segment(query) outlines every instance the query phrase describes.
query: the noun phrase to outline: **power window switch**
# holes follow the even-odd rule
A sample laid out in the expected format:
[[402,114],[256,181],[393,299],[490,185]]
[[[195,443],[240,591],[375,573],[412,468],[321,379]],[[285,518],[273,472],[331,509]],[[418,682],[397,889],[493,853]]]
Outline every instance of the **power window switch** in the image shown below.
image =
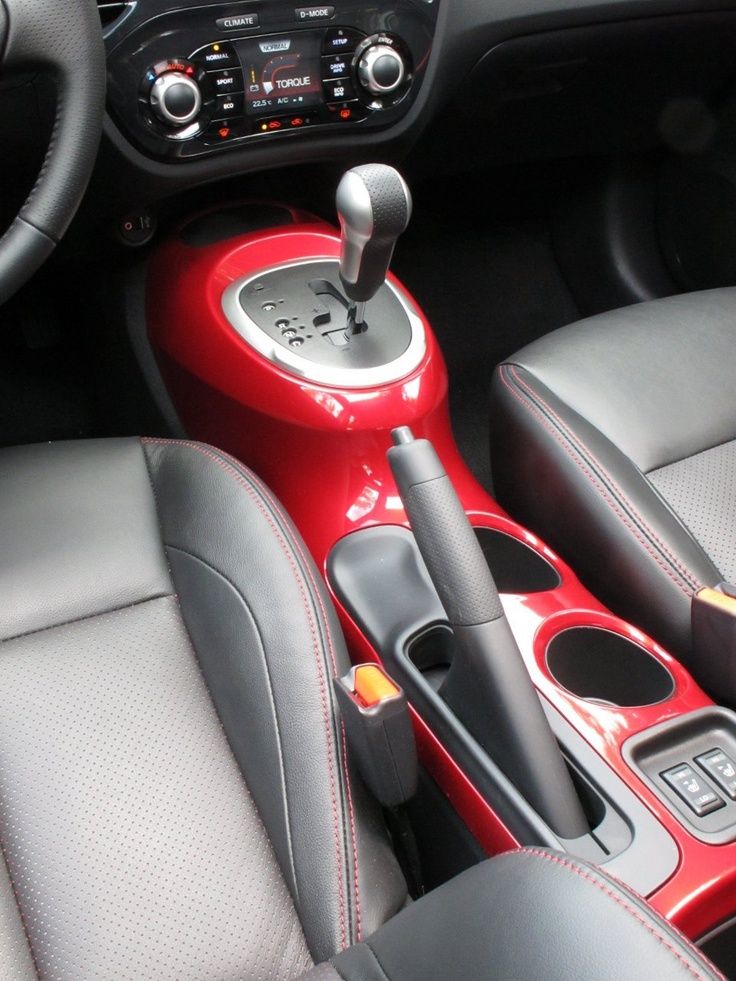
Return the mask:
[[666,782],[698,817],[703,817],[725,806],[724,800],[703,781],[690,764],[682,763],[661,773],[661,776]]
[[695,760],[711,778],[732,800],[736,800],[736,764],[731,757],[721,750],[716,748],[695,758]]

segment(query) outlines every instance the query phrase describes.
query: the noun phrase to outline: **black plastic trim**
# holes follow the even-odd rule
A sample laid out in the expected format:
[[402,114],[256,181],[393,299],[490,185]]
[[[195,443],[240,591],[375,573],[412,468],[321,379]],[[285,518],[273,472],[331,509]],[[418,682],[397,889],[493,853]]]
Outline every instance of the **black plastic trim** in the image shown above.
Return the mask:
[[650,812],[559,712],[542,699],[542,706],[571,769],[597,794],[605,809],[603,819],[591,834],[571,841],[558,838],[491,759],[472,738],[435,691],[439,679],[426,676],[409,658],[410,647],[430,629],[449,631],[444,612],[411,532],[404,527],[384,525],[356,532],[338,541],[328,557],[327,569],[330,585],[405,690],[409,700],[519,842],[559,848],[606,867],[643,895],[651,894],[674,873],[680,856],[674,841]]

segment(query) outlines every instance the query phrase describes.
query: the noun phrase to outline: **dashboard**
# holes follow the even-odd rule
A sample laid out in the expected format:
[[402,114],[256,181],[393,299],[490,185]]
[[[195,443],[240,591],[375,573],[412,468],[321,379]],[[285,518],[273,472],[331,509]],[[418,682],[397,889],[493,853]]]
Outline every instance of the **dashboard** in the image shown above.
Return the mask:
[[[229,3],[192,0],[99,0],[108,60],[108,111],[98,164],[80,219],[80,249],[93,226],[118,220],[131,211],[212,182],[306,166],[338,169],[372,159],[399,163],[411,179],[424,173],[455,175],[473,167],[575,154],[634,151],[658,143],[658,115],[668,100],[685,95],[711,101],[734,75],[732,53],[736,46],[736,0],[368,0],[340,0],[308,7],[303,0],[235,0]],[[22,200],[36,166],[32,143],[44,145],[50,110],[34,123],[34,107],[48,101],[9,82],[0,92],[4,133],[15,150],[2,161],[2,183]]]
[[[496,54],[504,55],[509,43],[587,28],[597,30],[654,19],[645,29],[656,49],[658,26],[690,14],[692,19],[734,10],[734,0],[579,0],[391,0],[387,3],[338,0],[331,4],[304,6],[302,0],[263,0],[207,5],[185,0],[102,0],[101,9],[107,11],[106,38],[109,68],[107,137],[120,155],[139,172],[172,178],[174,167],[198,181],[224,175],[342,157],[403,153],[448,105],[460,110],[463,125],[471,131],[478,104],[492,99]],[[632,61],[627,67],[635,79],[642,64]],[[705,44],[703,64],[714,60]],[[724,35],[719,21],[714,34]]]
[[174,161],[212,156],[224,150],[292,137],[317,129],[328,134],[386,129],[406,115],[420,90],[432,45],[437,11],[434,3],[394,0],[386,8],[344,0],[337,5],[297,6],[288,0],[257,0],[248,3],[200,6],[163,11],[134,26],[131,16],[122,20],[119,40],[109,35],[109,103],[112,116],[129,142],[152,159]]

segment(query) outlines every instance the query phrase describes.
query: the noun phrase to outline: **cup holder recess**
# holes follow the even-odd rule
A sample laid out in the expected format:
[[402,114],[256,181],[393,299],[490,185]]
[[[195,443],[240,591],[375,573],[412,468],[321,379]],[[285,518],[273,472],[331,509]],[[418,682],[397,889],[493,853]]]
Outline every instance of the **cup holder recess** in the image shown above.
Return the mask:
[[[474,527],[475,533],[500,593],[527,594],[556,589],[562,582],[555,567],[533,549],[520,540],[500,530],[484,527]],[[435,625],[422,633],[410,643],[407,653],[409,658],[434,690],[438,691],[450,667],[454,651],[454,639],[451,629],[445,625]]]
[[672,696],[675,689],[674,680],[666,667],[645,649],[630,639],[607,629],[583,626],[569,628],[560,632],[549,643],[546,650],[546,663],[550,674],[559,685],[577,697],[612,707],[630,707],[656,704]]
[[411,641],[406,652],[409,659],[421,673],[424,678],[434,691],[439,691],[452,662],[454,650],[454,637],[452,631],[446,624],[436,624],[425,631]]
[[475,527],[474,531],[500,593],[526,594],[556,589],[561,583],[560,576],[555,568],[544,558],[523,542],[516,538],[499,530],[483,527]]

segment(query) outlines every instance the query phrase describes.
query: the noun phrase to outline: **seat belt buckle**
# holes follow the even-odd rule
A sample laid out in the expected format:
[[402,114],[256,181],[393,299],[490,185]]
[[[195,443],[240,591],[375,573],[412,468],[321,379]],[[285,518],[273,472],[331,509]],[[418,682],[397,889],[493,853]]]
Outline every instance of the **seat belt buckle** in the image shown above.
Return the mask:
[[377,800],[386,808],[395,808],[407,802],[416,793],[418,780],[418,763],[414,734],[406,696],[402,688],[376,663],[356,665],[344,676],[332,680],[345,726],[348,743],[364,782]]
[[732,662],[736,654],[736,586],[725,581],[714,587],[703,587],[693,595],[691,616],[692,626],[693,649],[702,663],[721,666]]

